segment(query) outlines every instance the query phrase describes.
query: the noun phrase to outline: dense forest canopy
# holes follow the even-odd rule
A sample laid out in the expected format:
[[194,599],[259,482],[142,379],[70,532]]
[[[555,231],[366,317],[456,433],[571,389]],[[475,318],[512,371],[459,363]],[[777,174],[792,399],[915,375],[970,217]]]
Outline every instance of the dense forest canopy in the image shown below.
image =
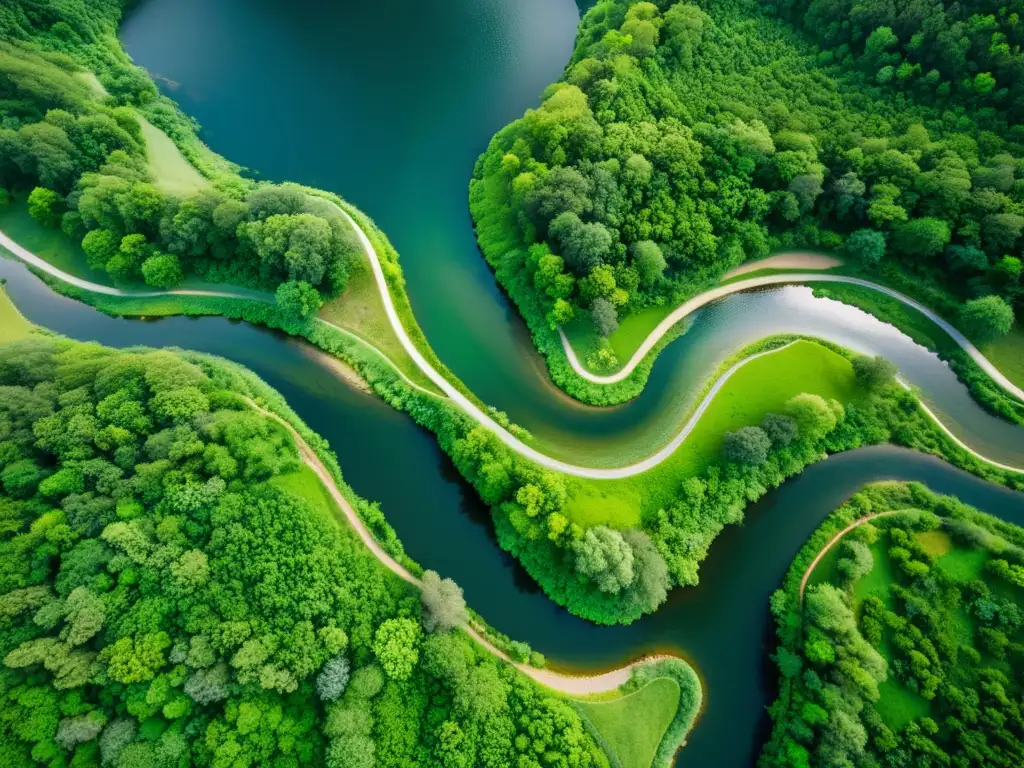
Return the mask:
[[[470,192],[482,247],[531,324],[563,324],[583,313],[604,337],[616,329],[618,318],[643,306],[677,302],[729,268],[781,248],[842,249],[868,268],[897,268],[955,290],[961,299],[991,295],[998,328],[1009,329],[1011,304],[1021,310],[1021,235],[1024,230],[1024,131],[1013,117],[1021,107],[1017,15],[1006,9],[987,11],[987,2],[954,3],[946,16],[941,3],[799,3],[765,6],[746,0],[688,2],[602,0],[583,19],[576,51],[562,81],[549,87],[541,106],[501,131],[478,162]],[[820,36],[820,45],[778,15],[784,11]]]
[[[336,296],[346,287],[351,258],[359,249],[354,234],[334,205],[291,186],[258,185],[239,176],[236,169],[208,154],[195,137],[196,126],[168,99],[161,97],[149,76],[131,64],[115,37],[121,7],[115,2],[17,0],[0,8],[0,204],[8,202],[11,193],[28,194],[29,211],[44,225],[58,227],[84,247],[91,268],[108,273],[116,283],[143,282],[157,288],[172,288],[190,275],[271,290],[287,283],[281,303],[299,317],[319,308],[321,295]],[[164,189],[151,167],[143,119],[167,133],[206,176],[192,192],[173,194]]]
[[303,491],[296,448],[284,428],[251,408],[248,379],[217,362],[167,351],[113,351],[97,345],[34,337],[0,346],[0,763],[6,766],[214,766],[315,764],[351,768],[378,766],[569,768],[608,765],[573,709],[473,644],[456,628],[465,615],[460,590],[428,573],[423,597],[380,565],[349,528],[341,526]]
[[[1020,706],[1024,689],[1024,530],[982,514],[951,497],[937,497],[920,486],[890,485],[874,486],[855,496],[830,518],[797,557],[781,589],[770,600],[781,643],[774,657],[781,676],[780,695],[770,710],[776,726],[758,764],[763,768],[825,766],[1020,766],[1024,760],[1024,712]],[[825,572],[801,597],[799,587],[803,574],[827,539],[853,520],[884,513],[844,535],[832,561],[819,561],[811,578]]]

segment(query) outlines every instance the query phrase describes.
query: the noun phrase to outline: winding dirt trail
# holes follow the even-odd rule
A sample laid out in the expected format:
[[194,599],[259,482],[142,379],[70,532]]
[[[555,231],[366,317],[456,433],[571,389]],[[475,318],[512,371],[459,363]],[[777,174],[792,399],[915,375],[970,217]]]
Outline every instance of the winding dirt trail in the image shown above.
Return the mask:
[[[759,353],[736,363],[719,378],[674,438],[656,453],[632,464],[613,468],[598,468],[578,466],[546,455],[514,436],[437,371],[412,340],[402,323],[390,291],[379,256],[365,232],[346,210],[332,201],[328,201],[353,229],[368,260],[389,322],[396,337],[419,369],[439,390],[479,424],[487,429],[509,448],[539,465],[568,475],[599,480],[623,479],[643,473],[663,462],[682,444],[728,379],[746,363],[770,352]],[[570,363],[579,375],[595,383],[612,384],[628,376],[664,334],[689,313],[723,296],[753,288],[791,283],[824,282],[839,282],[861,286],[883,293],[925,314],[944,330],[1005,390],[1024,401],[1024,391],[1014,385],[957,329],[923,305],[891,289],[862,279],[824,273],[790,273],[752,278],[717,287],[699,295],[680,305],[655,328],[623,369],[608,376],[598,376],[587,371],[581,366],[565,334],[559,329],[564,349]],[[161,296],[162,292],[130,292],[89,282],[65,273],[27,250],[0,231],[0,244],[25,262],[77,287],[107,295],[145,297]],[[192,290],[179,290],[170,294],[243,299],[251,297],[236,293]],[[387,361],[385,354],[351,332],[320,320],[371,347]],[[972,451],[986,462],[1008,468],[989,460]]]
[[[277,414],[265,409],[247,398],[248,403],[254,410],[278,423],[288,431],[295,443],[303,463],[315,473],[345,516],[348,523],[371,552],[381,563],[400,578],[418,588],[422,587],[421,581],[398,562],[381,546],[345,497],[332,475],[311,447],[294,427]],[[622,667],[597,675],[576,676],[563,674],[546,669],[537,669],[527,664],[516,662],[484,636],[478,628],[471,624],[463,626],[465,632],[491,654],[514,666],[520,671],[545,686],[561,693],[573,696],[605,692],[615,690],[629,680],[634,667],[658,657],[647,657],[636,660]]]
[[874,513],[870,514],[858,519],[834,535],[825,546],[821,549],[805,571],[801,580],[799,588],[799,599],[802,604],[806,585],[813,571],[820,561],[830,550],[837,543],[849,532],[863,524],[877,518],[901,514],[904,510],[897,510]]

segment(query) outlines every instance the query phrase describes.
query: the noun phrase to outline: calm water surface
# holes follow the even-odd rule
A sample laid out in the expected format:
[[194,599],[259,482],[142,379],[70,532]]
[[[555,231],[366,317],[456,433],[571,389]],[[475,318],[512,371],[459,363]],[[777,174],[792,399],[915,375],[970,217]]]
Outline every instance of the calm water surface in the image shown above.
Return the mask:
[[[147,0],[129,17],[122,34],[129,49],[204,126],[203,137],[214,149],[268,178],[313,184],[342,194],[377,220],[401,254],[416,315],[441,359],[484,400],[506,410],[556,451],[571,447],[602,463],[663,442],[688,406],[692,387],[736,347],[771,332],[811,330],[860,350],[882,352],[893,358],[913,382],[925,387],[955,430],[1009,457],[1022,448],[1018,436],[979,410],[943,365],[888,327],[795,288],[738,296],[705,309],[656,365],[647,391],[632,404],[605,411],[581,408],[554,394],[522,324],[476,250],[466,206],[466,187],[473,162],[493,132],[532,104],[569,58],[578,11],[570,0],[407,0],[366,4],[279,0]],[[827,460],[767,496],[748,513],[746,526],[727,529],[714,544],[697,588],[675,592],[663,610],[627,628],[597,628],[555,606],[494,543],[487,514],[427,433],[381,402],[341,385],[307,347],[262,330],[217,318],[140,321],[113,319],[51,293],[20,266],[0,259],[0,275],[10,278],[10,292],[29,319],[76,338],[116,345],[174,345],[219,354],[246,365],[281,392],[305,422],[331,442],[351,486],[380,504],[413,558],[464,585],[468,601],[500,630],[527,641],[564,667],[604,667],[657,648],[681,649],[699,668],[708,686],[706,713],[681,756],[688,765],[751,765],[765,727],[767,600],[801,543],[826,514],[861,485],[882,478],[917,479],[1004,518],[1024,523],[1024,497],[989,485],[927,457],[891,448],[867,449]]]

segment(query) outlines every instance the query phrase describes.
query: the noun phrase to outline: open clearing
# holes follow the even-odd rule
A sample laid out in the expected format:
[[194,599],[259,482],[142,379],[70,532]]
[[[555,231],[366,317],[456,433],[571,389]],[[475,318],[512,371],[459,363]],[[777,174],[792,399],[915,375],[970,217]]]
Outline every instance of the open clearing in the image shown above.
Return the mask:
[[158,188],[171,195],[186,196],[207,186],[209,182],[182,154],[171,138],[141,115],[137,115],[145,141],[150,174]]
[[847,405],[860,394],[850,362],[843,356],[811,341],[800,340],[782,350],[753,360],[735,373],[720,391],[684,443],[665,461],[642,475],[618,480],[573,479],[565,512],[570,519],[584,526],[604,524],[619,528],[636,527],[644,515],[653,513],[671,501],[680,482],[685,478],[699,473],[719,458],[725,433],[745,426],[758,424],[767,412],[781,412],[788,399],[806,391]]
[[1018,318],[1016,325],[1009,333],[1001,339],[982,346],[981,350],[990,361],[1008,378],[1016,385],[1024,388],[1024,318]]
[[657,678],[642,688],[626,696],[608,701],[593,701],[577,702],[578,707],[620,762],[623,768],[650,768],[659,745],[678,708],[680,689],[677,682],[669,678]]
[[11,341],[28,336],[31,326],[23,317],[10,299],[4,288],[0,285],[0,343]]

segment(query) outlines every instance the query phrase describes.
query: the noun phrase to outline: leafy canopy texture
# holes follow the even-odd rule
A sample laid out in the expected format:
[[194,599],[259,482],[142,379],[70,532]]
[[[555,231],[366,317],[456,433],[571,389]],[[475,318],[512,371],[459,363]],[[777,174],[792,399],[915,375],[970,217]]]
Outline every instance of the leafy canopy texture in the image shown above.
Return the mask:
[[440,578],[422,597],[383,567],[349,529],[295,488],[316,478],[300,470],[296,447],[282,426],[252,409],[246,398],[280,402],[278,395],[240,368],[207,358],[164,351],[121,351],[34,335],[0,348],[0,764],[17,768],[39,765],[168,766],[276,765],[379,766],[440,765],[456,753],[463,764],[502,768],[511,760],[533,766],[537,748],[557,765],[578,768],[607,765],[574,711],[453,631],[444,634],[445,659],[426,662],[421,621],[439,632],[457,627],[466,616],[460,589]]

